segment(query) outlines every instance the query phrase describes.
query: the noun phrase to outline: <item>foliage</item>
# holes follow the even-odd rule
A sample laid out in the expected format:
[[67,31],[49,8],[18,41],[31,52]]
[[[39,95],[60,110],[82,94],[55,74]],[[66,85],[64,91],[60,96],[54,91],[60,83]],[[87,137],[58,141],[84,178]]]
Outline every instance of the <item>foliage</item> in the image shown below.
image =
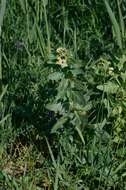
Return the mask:
[[60,1],[54,0],[12,0],[5,1],[1,0],[0,15],[0,32],[1,40],[0,61],[0,188],[12,190],[35,190],[52,189],[56,190],[60,189],[69,190],[105,190],[116,189],[121,190],[126,188],[125,177],[126,179],[125,160],[126,152],[125,148],[126,140],[126,132],[125,128],[126,122],[126,66],[125,43],[125,16],[126,4],[124,0],[111,1],[105,0],[101,1],[95,0],[79,1],[71,0],[64,0]]

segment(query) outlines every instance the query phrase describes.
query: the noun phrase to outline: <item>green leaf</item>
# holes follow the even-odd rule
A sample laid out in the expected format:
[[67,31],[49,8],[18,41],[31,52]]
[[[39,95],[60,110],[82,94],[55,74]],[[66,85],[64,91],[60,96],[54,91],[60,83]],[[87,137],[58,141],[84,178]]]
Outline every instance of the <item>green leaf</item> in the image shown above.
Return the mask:
[[125,168],[126,164],[126,160],[124,161],[117,167],[115,171],[113,171],[113,174],[115,174],[124,168]]
[[6,180],[5,179],[4,175],[2,171],[0,171],[0,181]]
[[79,75],[83,73],[82,69],[79,68],[71,70],[71,72],[73,75],[73,76],[77,77],[75,76]]
[[56,72],[49,74],[48,79],[54,81],[58,81],[63,78],[63,73],[59,72]]
[[61,117],[53,127],[51,131],[51,133],[54,133],[63,126],[64,122],[65,124],[68,119],[68,117],[64,116],[62,117]]
[[63,114],[65,113],[65,112],[64,108],[63,108],[61,103],[55,103],[51,104],[47,104],[46,107],[48,110],[53,111],[56,113],[60,112],[58,113]]
[[64,99],[65,100],[66,99],[66,95],[68,88],[69,84],[69,80],[68,79],[64,79],[60,81],[62,82],[59,83],[59,85],[57,89],[58,93],[56,99],[57,102],[59,99]]
[[119,89],[119,85],[118,85],[113,82],[109,82],[111,81],[108,82],[103,85],[98,85],[97,88],[98,89],[107,93],[113,94],[117,93],[118,89]]
[[92,102],[90,102],[92,101],[88,102],[86,106],[84,106],[83,110],[86,111],[87,111],[91,110],[92,106]]

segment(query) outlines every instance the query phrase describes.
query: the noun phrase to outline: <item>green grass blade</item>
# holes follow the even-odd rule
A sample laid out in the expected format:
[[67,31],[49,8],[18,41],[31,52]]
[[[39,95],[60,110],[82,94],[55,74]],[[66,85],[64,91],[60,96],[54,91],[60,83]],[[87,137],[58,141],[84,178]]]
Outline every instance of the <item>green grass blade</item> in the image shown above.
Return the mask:
[[58,184],[60,172],[59,167],[59,156],[58,159],[56,169],[56,173],[54,185],[54,190],[58,190]]
[[0,16],[0,28],[2,26],[3,22],[3,18],[5,13],[6,5],[6,0],[2,0],[1,3]]
[[122,37],[119,24],[118,23],[114,13],[111,8],[107,0],[104,0],[105,5],[109,15],[111,21],[113,26],[116,37],[117,43],[120,49],[122,50],[123,48],[122,41]]
[[47,14],[46,7],[48,3],[48,1],[43,0],[44,14],[45,21],[46,27],[47,40],[48,52],[49,54],[51,50],[50,39],[49,25],[47,17]]
[[[0,38],[1,38],[3,21],[4,16],[6,7],[6,0],[1,0],[0,14]],[[0,93],[2,89],[2,58],[1,45],[1,39],[0,40]]]
[[45,50],[45,46],[46,48],[45,42],[42,35],[39,27],[37,23],[36,24],[36,29],[38,37],[38,40],[40,48],[41,56],[44,58],[46,54]]
[[26,9],[24,0],[19,0],[20,4],[24,14],[26,13]]
[[0,122],[0,126],[1,125],[10,117],[10,114],[6,115]]
[[117,0],[118,9],[119,13],[120,26],[121,28],[122,36],[124,39],[125,33],[125,26],[123,17],[121,9],[119,0]]
[[1,102],[3,98],[7,91],[8,85],[6,85],[2,90],[2,92],[0,96],[0,102]]
[[47,138],[45,136],[46,141],[49,151],[53,164],[56,169],[57,164],[56,166],[56,163],[52,150]]
[[75,128],[78,133],[79,136],[83,144],[85,145],[85,141],[82,133],[79,127],[80,126],[76,126],[76,128]]
[[6,85],[2,91],[1,95],[0,96],[0,103],[2,101],[3,97],[7,91],[8,85]]

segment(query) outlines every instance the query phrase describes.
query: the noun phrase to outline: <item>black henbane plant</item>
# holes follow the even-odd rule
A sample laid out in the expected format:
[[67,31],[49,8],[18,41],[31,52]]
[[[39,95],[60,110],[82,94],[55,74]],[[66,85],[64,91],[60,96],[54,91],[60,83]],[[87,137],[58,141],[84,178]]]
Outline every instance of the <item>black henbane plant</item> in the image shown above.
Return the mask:
[[88,117],[88,112],[91,108],[92,107],[92,103],[90,101],[90,94],[91,93],[87,92],[87,88],[86,83],[81,80],[83,78],[84,74],[83,70],[82,69],[82,64],[81,64],[75,60],[73,58],[68,52],[69,51],[64,48],[58,48],[55,53],[50,56],[49,64],[50,63],[51,64],[50,73],[48,77],[48,81],[52,81],[54,83],[54,87],[56,91],[56,93],[55,97],[51,98],[50,98],[49,102],[46,106],[47,108],[55,113],[55,117],[59,117],[56,123],[52,128],[51,132],[56,132],[59,128],[60,130],[63,126],[67,127],[72,126],[76,128],[76,129],[80,131],[80,127],[87,125]]

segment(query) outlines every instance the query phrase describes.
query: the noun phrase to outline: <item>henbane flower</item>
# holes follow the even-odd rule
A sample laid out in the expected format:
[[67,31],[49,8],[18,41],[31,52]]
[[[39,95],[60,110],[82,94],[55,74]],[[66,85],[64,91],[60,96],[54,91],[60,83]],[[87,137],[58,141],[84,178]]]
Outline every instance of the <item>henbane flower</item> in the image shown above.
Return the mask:
[[68,66],[67,61],[67,50],[64,48],[58,48],[56,51],[57,55],[57,59],[56,64],[60,65],[62,68],[63,68]]

